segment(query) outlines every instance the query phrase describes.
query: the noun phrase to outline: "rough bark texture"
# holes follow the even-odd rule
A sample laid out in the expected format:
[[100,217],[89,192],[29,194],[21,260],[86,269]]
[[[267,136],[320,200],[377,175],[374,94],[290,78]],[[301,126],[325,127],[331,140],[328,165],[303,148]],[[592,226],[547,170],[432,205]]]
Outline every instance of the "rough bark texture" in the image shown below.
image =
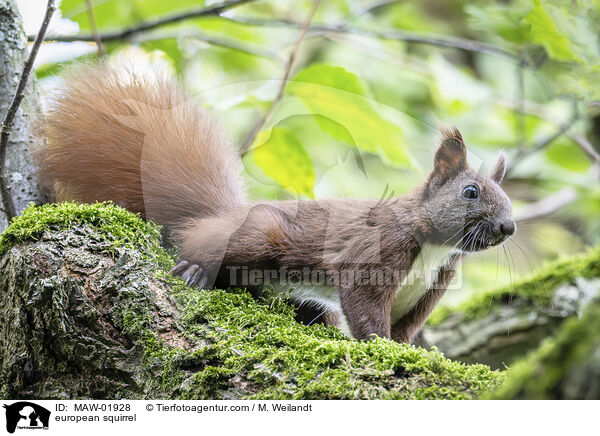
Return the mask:
[[478,298],[469,301],[461,307],[441,309],[432,317],[431,322],[423,331],[423,337],[428,344],[433,344],[448,357],[466,362],[484,363],[494,368],[504,368],[538,347],[543,340],[556,334],[565,319],[580,316],[590,302],[600,299],[600,246],[585,254],[550,264],[535,276],[506,288],[485,293]]
[[[32,125],[39,111],[35,77],[31,77],[27,87],[25,96],[18,111],[9,141],[6,158],[8,179],[17,213],[26,208],[29,202],[41,203],[43,199],[37,184],[37,172],[28,151],[35,146],[37,140],[33,132]],[[0,120],[4,119],[7,109],[11,102],[27,57],[27,40],[22,25],[21,17],[13,0],[0,0]],[[7,224],[0,202],[0,233],[6,228]]]
[[185,287],[181,281],[166,274],[163,270],[174,262],[159,246],[159,233],[152,225],[115,206],[62,204],[27,209],[0,238],[0,310],[4,315],[0,321],[0,397],[26,398],[252,398],[280,399],[359,398],[472,398],[497,385],[503,376],[482,365],[468,365],[450,361],[439,354],[381,339],[368,342],[349,341],[337,330],[320,326],[304,326],[295,321],[292,307],[272,297],[254,298],[245,291],[202,291]]
[[102,241],[86,246],[90,230],[84,226],[75,226],[72,230],[46,235],[37,243],[11,250],[2,260],[0,268],[4,272],[2,279],[4,320],[1,329],[2,333],[4,396],[13,397],[51,398],[90,397],[94,398],[115,397],[140,397],[146,390],[140,363],[144,350],[119,329],[127,310],[136,305],[148,310],[150,326],[166,338],[178,329],[174,320],[176,311],[165,295],[165,286],[152,279],[139,257],[124,252],[115,259],[96,252],[103,247]]
[[508,370],[506,383],[496,392],[490,395],[491,398],[514,399],[600,399],[600,301],[595,301],[585,309],[581,318],[571,318],[563,324],[555,336],[544,341],[540,348]]
[[143,253],[115,246],[114,241],[103,237],[93,225],[75,222],[69,229],[44,232],[36,242],[10,248],[0,260],[0,283],[3,319],[0,325],[2,359],[0,396],[14,398],[139,398],[152,390],[150,377],[141,364],[145,349],[126,332],[127,323],[144,323],[168,344],[181,345],[176,338],[180,331],[176,319],[178,312],[165,292],[166,286],[153,277],[154,264],[144,261]]

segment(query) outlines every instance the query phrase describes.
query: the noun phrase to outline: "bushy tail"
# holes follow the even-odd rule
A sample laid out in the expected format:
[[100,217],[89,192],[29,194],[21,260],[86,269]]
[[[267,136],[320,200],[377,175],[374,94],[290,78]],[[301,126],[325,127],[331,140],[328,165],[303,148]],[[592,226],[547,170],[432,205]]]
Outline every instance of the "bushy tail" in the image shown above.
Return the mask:
[[170,228],[177,228],[191,218],[219,215],[246,201],[241,176],[241,161],[230,140],[216,121],[204,110],[190,100],[178,86],[158,73],[138,72],[133,68],[118,64],[103,64],[97,65],[78,65],[65,75],[63,82],[52,99],[41,130],[47,142],[36,153],[42,184],[55,188],[57,200],[71,200],[83,202],[111,201]]

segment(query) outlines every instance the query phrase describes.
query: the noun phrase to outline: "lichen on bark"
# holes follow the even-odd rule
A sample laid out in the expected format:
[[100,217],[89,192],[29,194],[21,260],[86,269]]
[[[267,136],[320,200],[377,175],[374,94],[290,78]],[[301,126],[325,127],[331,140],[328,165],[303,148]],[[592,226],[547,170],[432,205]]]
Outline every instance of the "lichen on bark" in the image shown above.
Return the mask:
[[[25,91],[25,96],[17,113],[7,147],[6,166],[6,172],[16,211],[21,212],[30,202],[41,203],[44,199],[37,182],[37,169],[33,164],[30,153],[40,139],[34,132],[35,119],[39,116],[38,96],[35,78],[31,77]],[[4,118],[11,102],[22,72],[27,56],[27,39],[22,26],[22,21],[14,0],[0,0],[0,90],[0,123]],[[7,227],[7,221],[0,201],[0,233]]]
[[107,204],[88,205],[62,204],[28,208],[0,238],[0,303],[6,316],[0,323],[0,375],[5,382],[0,389],[0,396],[26,398],[258,398],[263,399],[452,398],[473,398],[500,383],[503,375],[483,365],[468,365],[448,360],[439,353],[382,339],[366,342],[348,340],[337,330],[320,325],[306,326],[295,321],[293,307],[266,292],[260,299],[243,290],[201,290],[188,288],[180,280],[165,273],[174,260],[160,247],[158,228],[115,206]]

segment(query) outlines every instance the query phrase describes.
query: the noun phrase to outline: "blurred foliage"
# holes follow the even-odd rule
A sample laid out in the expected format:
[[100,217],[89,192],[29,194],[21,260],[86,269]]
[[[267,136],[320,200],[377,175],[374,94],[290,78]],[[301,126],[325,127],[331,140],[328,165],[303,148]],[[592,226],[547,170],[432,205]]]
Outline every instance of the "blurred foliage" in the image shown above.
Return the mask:
[[[251,195],[257,198],[319,198],[325,196],[379,197],[387,185],[396,193],[405,193],[424,179],[435,149],[438,125],[456,125],[461,129],[469,148],[471,165],[484,171],[492,165],[500,148],[519,158],[504,185],[516,209],[570,186],[578,192],[577,201],[550,217],[520,224],[518,235],[505,247],[490,251],[467,263],[462,274],[463,288],[475,290],[512,281],[516,274],[535,270],[542,260],[583,250],[583,246],[600,243],[600,204],[599,167],[575,140],[587,139],[597,151],[600,138],[600,2],[596,0],[432,1],[324,0],[311,23],[318,29],[309,31],[299,51],[291,78],[272,115],[244,157]],[[127,39],[107,43],[108,56],[120,55],[167,65],[202,103],[216,110],[238,143],[242,144],[258,119],[268,110],[280,87],[285,67],[313,1],[263,0],[236,6],[221,15],[191,18],[130,35]],[[112,32],[215,3],[193,0],[92,0],[99,32]],[[62,0],[62,15],[79,24],[81,35],[91,33],[84,0]],[[65,63],[39,66],[37,74],[51,82]],[[573,120],[572,126],[555,140],[535,152],[533,147]],[[458,38],[471,41],[469,50],[450,47]],[[488,45],[502,53],[489,53]],[[407,41],[419,37],[420,43]]]

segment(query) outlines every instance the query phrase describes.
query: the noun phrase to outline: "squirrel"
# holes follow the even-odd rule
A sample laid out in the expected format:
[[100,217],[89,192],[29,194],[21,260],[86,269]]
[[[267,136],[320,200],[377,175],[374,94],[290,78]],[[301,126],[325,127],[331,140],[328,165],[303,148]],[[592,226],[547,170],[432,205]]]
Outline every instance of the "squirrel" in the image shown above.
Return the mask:
[[[188,285],[201,287],[248,285],[248,276],[261,285],[268,284],[295,303],[312,305],[325,313],[324,320],[357,340],[367,340],[377,336],[409,343],[419,331],[449,285],[463,256],[501,244],[517,231],[510,200],[501,187],[507,161],[503,151],[487,176],[468,167],[466,145],[457,128],[443,128],[432,171],[424,182],[409,194],[376,200],[343,198],[323,200],[248,201],[241,175],[242,165],[239,153],[221,125],[207,111],[191,101],[176,81],[154,72],[136,72],[135,68],[102,62],[98,65],[82,64],[67,72],[43,119],[41,132],[46,141],[36,153],[42,185],[55,190],[56,200],[87,202],[110,201],[165,226],[179,249],[179,261],[171,272],[182,277]],[[311,278],[298,281],[298,275]]]

